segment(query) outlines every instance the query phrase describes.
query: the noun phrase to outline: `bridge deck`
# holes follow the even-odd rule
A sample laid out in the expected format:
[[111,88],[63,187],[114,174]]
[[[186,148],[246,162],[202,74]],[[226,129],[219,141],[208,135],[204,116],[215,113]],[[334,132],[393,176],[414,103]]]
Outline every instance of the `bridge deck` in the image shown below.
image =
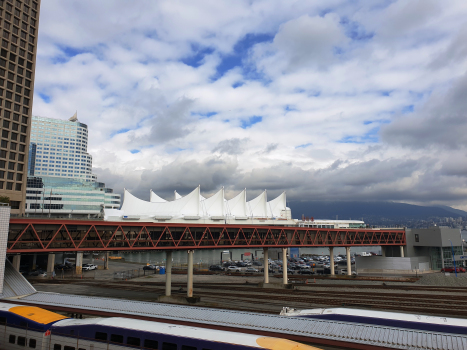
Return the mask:
[[114,222],[100,221],[25,219],[10,219],[7,253],[70,251],[140,250],[169,249],[196,249],[262,247],[324,247],[406,245],[405,231],[401,229],[349,229],[313,228],[289,226],[233,225],[192,224],[188,223],[174,224],[135,222]]

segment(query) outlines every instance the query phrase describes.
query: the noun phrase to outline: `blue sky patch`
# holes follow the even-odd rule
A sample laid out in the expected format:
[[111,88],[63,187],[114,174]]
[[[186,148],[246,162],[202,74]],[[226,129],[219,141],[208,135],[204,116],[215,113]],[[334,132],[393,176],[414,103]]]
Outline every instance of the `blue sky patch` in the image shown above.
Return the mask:
[[58,49],[63,53],[52,58],[52,62],[55,63],[64,63],[68,61],[73,57],[77,56],[77,55],[89,52],[89,50],[80,48],[82,49],[74,48],[69,46],[65,46],[57,45]]
[[127,128],[123,128],[114,132],[112,132],[110,136],[112,137],[118,134],[122,134],[130,131],[132,129]]
[[305,144],[299,145],[295,147],[295,149],[306,148],[312,145],[312,143],[307,143]]
[[48,95],[44,93],[40,93],[38,94],[41,99],[46,103],[50,103],[51,99],[52,98]]
[[347,37],[351,38],[352,40],[361,41],[366,41],[370,40],[376,35],[372,32],[367,32],[365,28],[359,23],[358,22],[349,20],[347,17],[343,17],[340,22],[340,23],[344,28],[345,33]]
[[209,118],[218,114],[217,112],[198,113],[196,113],[192,112],[191,115],[194,116],[201,118],[199,119]]
[[412,113],[414,110],[414,105],[407,105],[409,106],[405,106],[402,108],[402,112],[403,114]]
[[142,152],[141,151],[137,149],[132,149],[134,150],[130,150],[130,153],[134,154],[138,153]]
[[255,45],[259,43],[265,42],[269,42],[273,40],[274,36],[273,34],[257,34],[249,33],[237,42],[234,47],[232,53],[225,55],[221,57],[221,63],[217,66],[215,75],[213,79],[216,80],[223,76],[227,72],[232,69],[236,67],[241,67],[243,71],[244,75],[250,75],[255,73],[253,67],[242,66],[242,62],[248,55],[249,50]]
[[361,136],[347,136],[336,142],[343,143],[351,143],[358,144],[373,143],[377,143],[379,140],[378,132],[379,134],[380,126],[373,128],[363,135]]
[[245,129],[249,128],[255,124],[262,122],[262,117],[260,116],[253,116],[248,119],[244,120],[241,121],[241,128]]
[[240,87],[244,85],[244,83],[242,82],[237,82],[232,85],[232,86],[234,89]]
[[204,57],[211,54],[215,51],[211,48],[207,47],[202,48],[197,44],[192,44],[191,47],[192,51],[192,55],[186,57],[181,60],[183,63],[187,65],[192,67],[197,68],[203,64]]

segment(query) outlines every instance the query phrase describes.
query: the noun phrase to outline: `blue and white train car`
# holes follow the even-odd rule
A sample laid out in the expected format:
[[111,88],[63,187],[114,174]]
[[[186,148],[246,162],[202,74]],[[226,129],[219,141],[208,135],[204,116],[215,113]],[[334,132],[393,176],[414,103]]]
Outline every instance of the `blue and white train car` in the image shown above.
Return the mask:
[[56,322],[65,319],[66,317],[40,308],[4,303],[0,303],[0,349],[35,349],[48,350],[48,341],[51,325]]
[[237,332],[217,330],[124,318],[92,318],[81,320],[73,319],[36,307],[4,303],[0,303],[0,350],[34,349],[47,350],[110,350],[143,349],[172,350],[239,350],[254,349],[285,350],[318,350],[317,348],[292,341],[271,337],[265,337]]
[[312,350],[316,348],[280,338],[264,337],[249,334],[169,324],[149,321],[120,318],[96,318],[83,320],[73,319],[68,319],[56,322],[52,325],[50,338],[51,350],[82,350],[86,349],[103,350],[146,349],[179,350],[212,350],[216,349],[229,350],[257,349],[306,350]]
[[456,334],[467,334],[467,319],[431,316],[425,315],[378,311],[374,311],[361,309],[333,308],[322,308],[303,310],[297,310],[284,307],[280,314],[284,316],[300,317],[340,321],[354,323],[376,325],[418,330]]

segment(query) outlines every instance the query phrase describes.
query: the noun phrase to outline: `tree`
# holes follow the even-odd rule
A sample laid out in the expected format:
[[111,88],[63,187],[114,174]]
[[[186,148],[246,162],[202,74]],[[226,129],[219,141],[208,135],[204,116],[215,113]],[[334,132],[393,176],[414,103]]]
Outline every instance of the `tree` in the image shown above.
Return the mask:
[[9,204],[10,202],[10,198],[7,196],[0,196],[0,203],[4,203]]

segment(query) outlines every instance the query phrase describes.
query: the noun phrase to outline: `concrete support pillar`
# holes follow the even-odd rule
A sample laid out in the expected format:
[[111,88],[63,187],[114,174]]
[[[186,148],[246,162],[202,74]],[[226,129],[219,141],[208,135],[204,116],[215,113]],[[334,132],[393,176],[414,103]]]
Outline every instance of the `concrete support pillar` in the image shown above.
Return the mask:
[[287,252],[287,248],[283,248],[282,250],[283,258],[283,283],[284,285],[288,284],[287,267],[288,267]]
[[192,250],[188,250],[188,269],[187,273],[188,277],[187,288],[187,296],[189,297],[193,297],[193,255],[194,251]]
[[37,263],[37,254],[33,254],[33,258],[32,267],[33,270],[36,270],[37,266],[36,261]]
[[401,257],[404,257],[404,246],[400,246],[400,253]]
[[334,258],[333,251],[333,247],[329,247],[330,262],[331,276],[333,276],[335,275]]
[[16,271],[19,271],[20,269],[20,267],[21,255],[17,254],[19,255],[14,255],[13,258],[13,266]]
[[386,247],[385,246],[381,246],[381,251],[382,257],[386,257]]
[[75,264],[76,262],[76,274],[82,274],[82,270],[83,256],[83,252],[77,252],[76,255]]
[[107,270],[109,269],[109,251],[106,251],[104,255],[104,269]]
[[172,260],[172,252],[173,251],[170,250],[166,251],[166,272],[165,270],[166,276],[165,295],[167,296],[171,296],[171,280]]
[[443,248],[444,247],[440,247],[440,252],[441,262],[441,266],[444,270],[445,265],[444,264]]
[[268,253],[268,248],[263,248],[264,266],[264,283],[269,283],[269,270]]
[[347,275],[351,275],[352,274],[351,267],[351,262],[350,251],[350,247],[346,247],[346,251],[347,267]]
[[47,270],[47,274],[48,276],[52,276],[53,270],[54,272],[55,260],[55,254],[48,254]]

